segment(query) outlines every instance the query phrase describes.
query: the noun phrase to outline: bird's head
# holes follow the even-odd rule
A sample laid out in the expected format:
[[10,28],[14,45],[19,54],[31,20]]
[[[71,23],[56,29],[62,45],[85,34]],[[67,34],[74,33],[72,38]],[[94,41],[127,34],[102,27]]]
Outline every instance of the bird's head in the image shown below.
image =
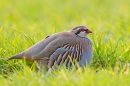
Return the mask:
[[90,33],[92,33],[92,31],[90,31],[87,27],[83,26],[78,26],[74,28],[70,31],[73,33],[81,37],[85,37]]

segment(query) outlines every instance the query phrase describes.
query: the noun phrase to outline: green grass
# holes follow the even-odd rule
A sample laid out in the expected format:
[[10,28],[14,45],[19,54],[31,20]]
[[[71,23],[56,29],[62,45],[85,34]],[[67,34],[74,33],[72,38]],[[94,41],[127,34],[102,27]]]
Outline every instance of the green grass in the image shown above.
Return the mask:
[[[1,0],[0,5],[0,86],[44,86],[74,86],[78,85],[83,86],[129,86],[130,84],[129,79],[130,81],[130,65],[129,67],[130,59],[130,11],[129,0],[87,0],[28,0]],[[54,71],[45,72],[44,70],[40,71],[36,71],[36,64],[28,62],[19,60],[7,61],[5,59],[10,56],[21,52],[42,39],[51,34],[62,31],[67,31],[74,27],[80,25],[84,25],[94,32],[91,34],[89,36],[93,43],[93,50],[94,50],[92,62],[83,71],[80,69],[76,70],[73,68],[69,70],[64,67],[62,67]]]

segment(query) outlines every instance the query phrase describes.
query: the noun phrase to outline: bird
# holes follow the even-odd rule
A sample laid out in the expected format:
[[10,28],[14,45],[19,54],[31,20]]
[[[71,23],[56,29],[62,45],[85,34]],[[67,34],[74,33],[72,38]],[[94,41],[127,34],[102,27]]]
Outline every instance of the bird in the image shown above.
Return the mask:
[[90,63],[90,62],[92,59],[93,50],[92,47],[92,41],[86,36],[90,33],[92,33],[91,29],[90,31],[86,26],[77,26],[68,31],[60,32],[50,35],[46,37],[42,40],[38,42],[32,46],[30,47],[26,50],[20,53],[10,57],[6,60],[19,59],[24,59],[28,61],[35,62],[37,67],[39,70],[43,68],[44,67],[47,71],[50,68],[55,68],[57,66],[61,66],[59,65],[65,64],[66,67],[69,67],[73,64],[71,63],[75,61],[80,65],[78,66],[83,67]]

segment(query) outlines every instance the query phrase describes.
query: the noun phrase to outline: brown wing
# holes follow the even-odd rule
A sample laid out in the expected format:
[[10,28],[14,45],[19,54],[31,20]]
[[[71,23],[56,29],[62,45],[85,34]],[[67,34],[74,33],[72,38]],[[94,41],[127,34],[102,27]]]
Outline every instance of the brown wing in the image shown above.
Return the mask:
[[38,54],[32,57],[32,59],[37,60],[41,60],[46,58],[44,57],[48,57],[49,60],[48,65],[51,67],[57,64],[59,65],[65,62],[67,65],[71,65],[70,58],[68,58],[68,56],[72,57],[71,60],[73,61],[75,58],[78,62],[81,58],[82,54],[82,48],[80,43],[79,40],[72,37],[60,37],[58,38],[47,45],[44,50],[43,50]]
[[36,55],[33,56],[32,59],[37,59],[35,60],[39,59],[43,59],[43,57],[48,57],[58,48],[60,48],[67,44],[72,45],[74,45],[78,43],[79,41],[73,38],[69,37],[63,37],[65,38],[61,37],[63,38],[60,37],[56,39],[49,43],[41,52]]

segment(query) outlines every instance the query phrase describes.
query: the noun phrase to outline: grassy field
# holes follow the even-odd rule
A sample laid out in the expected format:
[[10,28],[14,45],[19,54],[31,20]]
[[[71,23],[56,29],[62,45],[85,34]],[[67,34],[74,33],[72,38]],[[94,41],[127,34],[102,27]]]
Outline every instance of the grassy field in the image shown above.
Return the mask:
[[[129,67],[130,61],[130,8],[129,3],[130,5],[130,0],[88,0],[1,0],[0,3],[0,86],[68,86],[126,86],[130,86],[130,65]],[[20,60],[6,61],[5,59],[26,49],[37,42],[46,37],[47,35],[62,31],[67,31],[74,27],[80,25],[84,25],[94,32],[91,34],[89,36],[93,43],[93,50],[94,50],[92,63],[86,67],[83,72],[80,68],[76,70],[73,68],[69,70],[64,67],[58,69],[54,71],[45,72],[44,70],[40,71],[36,71],[36,67],[34,63],[32,63]]]

